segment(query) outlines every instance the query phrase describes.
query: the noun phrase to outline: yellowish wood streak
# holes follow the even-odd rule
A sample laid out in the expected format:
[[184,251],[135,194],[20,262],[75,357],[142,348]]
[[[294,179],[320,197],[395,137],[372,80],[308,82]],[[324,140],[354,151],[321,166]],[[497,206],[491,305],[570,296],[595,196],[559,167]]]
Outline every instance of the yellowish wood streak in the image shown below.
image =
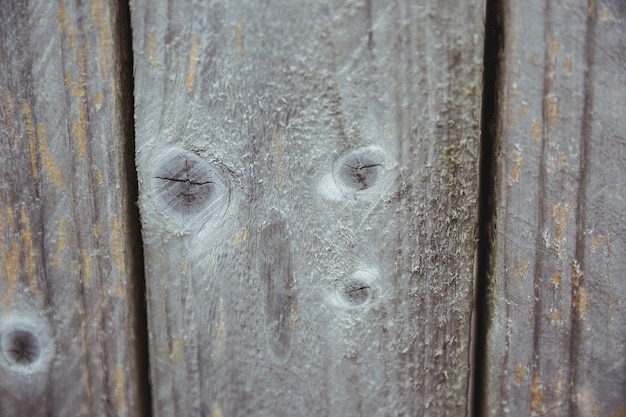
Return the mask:
[[513,163],[514,163],[511,174],[506,183],[510,186],[514,183],[519,182],[519,178],[521,173],[521,171],[524,166],[525,162],[522,156],[522,148],[517,144],[513,153]]
[[75,50],[76,43],[75,38],[76,38],[74,29],[66,11],[64,3],[59,3],[59,7],[57,16],[59,25],[61,29],[61,33],[65,33],[68,38],[70,42],[70,48]]
[[540,375],[538,371],[534,371],[531,387],[531,397],[530,412],[531,416],[544,416],[546,412],[546,408],[544,402],[544,390],[542,384]]
[[284,144],[279,130],[279,126],[278,125],[273,129],[272,138],[275,142],[274,164],[276,169],[277,180],[275,186],[278,191],[282,190],[286,181],[286,170],[283,161]]
[[224,301],[220,298],[218,302],[217,311],[217,320],[215,324],[215,345],[213,351],[213,358],[217,358],[221,356],[224,338],[225,325],[224,320]]
[[242,21],[238,21],[236,27],[236,34],[235,39],[236,49],[236,53],[239,57],[244,55],[244,28],[243,23]]
[[514,282],[517,284],[517,288],[519,292],[523,292],[523,284],[526,278],[528,272],[529,266],[528,260],[524,259],[519,265],[517,257],[515,260],[515,265],[512,276]]
[[4,227],[4,232],[1,237],[0,256],[0,260],[4,268],[4,273],[6,281],[6,291],[4,295],[4,301],[5,309],[9,310],[14,300],[15,291],[19,281],[19,243],[13,238],[15,235],[15,225],[13,208],[10,206],[5,206],[4,213],[0,213],[0,219],[1,223]]
[[91,262],[91,258],[89,252],[83,248],[82,252],[83,264],[84,282],[85,286],[89,286],[91,281],[92,271]]
[[567,56],[564,61],[563,67],[563,71],[564,75],[568,77],[572,75],[573,69],[573,62],[571,56]]
[[591,251],[593,253],[595,253],[602,240],[602,236],[600,235],[595,235],[593,241],[592,240]]
[[602,404],[596,400],[593,391],[589,388],[584,388],[577,391],[576,398],[578,406],[581,411],[581,415],[591,417],[602,417]]
[[112,52],[111,31],[108,23],[106,19],[106,13],[105,6],[102,0],[93,0],[91,12],[92,21],[98,30],[98,51],[97,56],[99,57],[101,73],[105,79],[109,72],[109,63],[111,59]]
[[540,143],[541,137],[541,123],[539,120],[535,119],[534,121],[533,119],[533,134],[532,132],[533,138],[533,143],[537,145]]
[[21,237],[24,253],[24,267],[29,283],[30,290],[33,296],[40,297],[40,291],[37,276],[37,269],[35,251],[34,251],[30,221],[26,210],[23,206],[21,210],[21,219],[23,226]]
[[192,40],[191,51],[189,57],[188,70],[186,82],[186,90],[188,93],[192,91],[194,85],[197,67],[198,59],[197,55],[198,53],[198,41],[199,37],[198,34],[193,34]]
[[559,286],[561,282],[562,276],[562,271],[560,270],[555,270],[554,274],[553,272],[552,283],[553,287],[555,290],[558,289]]
[[59,165],[56,162],[49,151],[46,139],[46,135],[45,126],[41,124],[37,126],[37,137],[43,166],[50,178],[57,188],[64,188],[64,183]]
[[[92,393],[90,381],[90,377],[89,370],[87,363],[83,362],[81,369],[81,374],[83,383],[85,387],[85,391],[89,400],[91,399]],[[87,358],[87,339],[88,335],[87,320],[83,320],[80,328],[82,346],[83,358]],[[80,304],[75,307],[80,313],[84,314],[84,310]]]
[[233,237],[231,243],[231,245],[235,247],[239,247],[245,242],[249,239],[249,231],[247,227],[243,226]]
[[515,376],[516,374],[515,382],[516,387],[520,387],[526,374],[526,369],[524,365],[519,361],[517,361],[515,367]]
[[171,363],[175,365],[179,363],[183,359],[184,355],[185,339],[184,337],[176,337],[172,339],[169,359]]
[[618,409],[610,416],[613,417],[626,417],[626,405],[622,405],[618,407]]
[[146,48],[146,52],[149,61],[153,66],[158,67],[163,66],[158,57],[158,52],[156,35],[155,31],[152,30],[147,33]]
[[573,260],[572,265],[572,285],[573,289],[572,306],[577,310],[580,319],[584,319],[586,314],[588,301],[587,292],[581,285],[581,280],[584,273],[580,270],[580,266],[577,260]]
[[520,116],[523,120],[525,118],[527,114],[528,104],[527,102],[522,100],[520,107]]
[[66,247],[67,247],[67,228],[68,222],[65,220],[61,220],[58,225],[57,232],[56,246],[53,257],[52,266],[56,267],[60,267],[64,266],[63,260]]
[[100,110],[102,106],[103,102],[103,94],[100,92],[98,92],[94,97],[93,102],[97,110]]
[[554,248],[558,258],[561,259],[562,257],[563,251],[565,248],[565,232],[567,227],[567,223],[568,215],[570,210],[570,206],[566,203],[559,203],[557,204],[553,204],[552,209],[552,215],[556,229],[555,234]]
[[119,220],[113,219],[111,226],[111,231],[112,247],[114,263],[118,269],[122,270],[124,263],[124,246],[122,242],[121,226]]
[[556,127],[558,120],[558,100],[556,96],[549,94],[546,98],[549,125],[552,127]]
[[98,238],[101,236],[102,232],[102,224],[98,223],[99,224],[94,225],[92,229],[92,236],[97,239]]
[[605,5],[601,5],[599,9],[598,14],[599,19],[602,23],[611,22],[615,20],[613,13],[609,7]]
[[72,132],[76,140],[79,159],[84,159],[86,152],[87,124],[87,119],[86,108],[84,100],[86,100],[86,94],[85,88],[77,85],[72,89],[74,96],[78,97],[77,103],[78,119],[72,122]]
[[519,89],[516,83],[513,83],[509,89],[508,106],[509,107],[508,114],[508,125],[511,129],[515,124],[515,108],[519,99]]
[[550,320],[553,325],[560,325],[561,323],[561,314],[559,310],[554,308],[550,308],[549,312],[550,316]]
[[31,166],[32,174],[34,179],[38,179],[39,175],[37,160],[37,142],[35,132],[35,127],[32,112],[30,105],[27,101],[23,100],[22,103],[22,110],[24,121],[25,130]]
[[215,402],[212,406],[212,417],[222,417],[222,411],[221,407],[219,403]]
[[593,18],[594,17],[595,9],[595,5],[594,0],[588,0],[588,9],[587,7],[588,16]]
[[117,365],[115,370],[114,377],[115,395],[117,406],[117,415],[121,416],[126,414],[126,405],[124,383],[124,370],[122,365]]
[[559,415],[558,411],[560,410],[560,406],[562,402],[562,398],[561,398],[565,381],[565,378],[561,370],[558,370],[557,373],[554,389],[554,400],[553,404],[554,404],[553,408],[556,415]]

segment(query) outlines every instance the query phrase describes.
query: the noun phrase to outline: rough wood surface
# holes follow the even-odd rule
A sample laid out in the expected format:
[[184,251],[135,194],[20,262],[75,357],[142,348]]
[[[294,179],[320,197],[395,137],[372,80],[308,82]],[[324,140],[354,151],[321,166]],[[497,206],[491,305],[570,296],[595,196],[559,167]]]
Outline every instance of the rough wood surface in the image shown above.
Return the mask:
[[84,5],[79,2],[31,1],[21,2],[3,1],[0,6],[0,189],[0,416],[135,416],[143,413],[139,399],[143,388],[138,371],[143,361],[138,355],[135,326],[141,310],[134,300],[137,265],[134,248],[138,239],[129,220],[132,209],[127,182],[134,177],[132,162],[128,164],[128,151],[132,151],[132,104],[124,100],[132,86],[122,74],[130,74],[121,39],[129,37],[122,14],[106,2],[97,0]]
[[139,0],[131,4],[135,69],[137,159],[146,260],[153,409],[156,416],[457,416],[466,414],[469,368],[469,343],[475,234],[483,11],[481,1],[395,1],[151,2]]
[[623,281],[626,268],[626,189],[623,182],[626,177],[626,5],[621,1],[568,2],[535,0],[524,2],[506,1],[504,9],[505,25],[504,65],[501,86],[500,200],[497,209],[496,237],[489,337],[487,403],[490,416],[626,416],[626,320],[626,286]]

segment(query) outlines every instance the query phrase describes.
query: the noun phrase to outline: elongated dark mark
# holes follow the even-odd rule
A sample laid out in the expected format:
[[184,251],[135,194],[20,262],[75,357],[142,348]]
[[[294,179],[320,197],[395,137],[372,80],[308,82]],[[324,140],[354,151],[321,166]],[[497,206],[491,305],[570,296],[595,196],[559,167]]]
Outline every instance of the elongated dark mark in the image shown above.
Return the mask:
[[291,262],[291,246],[290,241],[284,220],[279,218],[277,213],[273,211],[271,223],[262,229],[259,235],[259,273],[266,290],[265,313],[267,340],[270,350],[280,359],[285,359],[290,352],[297,302],[294,287],[294,281]]
[[146,306],[146,284],[144,270],[144,257],[141,236],[141,225],[137,203],[138,197],[138,185],[135,162],[134,99],[133,57],[132,50],[132,34],[130,16],[130,1],[119,1],[115,3],[117,16],[113,32],[114,41],[120,55],[119,75],[120,83],[119,92],[121,123],[123,131],[122,136],[124,151],[124,174],[126,191],[128,196],[126,210],[128,217],[127,238],[130,243],[131,263],[128,271],[129,279],[129,294],[134,295],[129,303],[128,317],[133,317],[134,351],[134,379],[130,384],[135,387],[138,403],[134,414],[148,417],[152,416],[152,394],[150,376],[148,338],[148,326]]
[[498,171],[497,156],[499,144],[500,126],[500,107],[499,96],[502,85],[502,60],[505,42],[503,4],[501,0],[487,0],[485,22],[483,73],[483,86],[479,167],[480,173],[478,215],[479,222],[478,229],[479,244],[477,250],[473,325],[472,346],[469,414],[474,417],[481,417],[487,414],[488,408],[486,393],[488,374],[488,333],[491,320],[492,284],[495,264],[494,256],[496,210],[498,198]]
[[[571,371],[570,376],[569,390],[573,391],[580,387],[581,377],[581,369],[577,361],[580,356],[580,349],[582,334],[582,321],[580,313],[580,289],[584,286],[585,256],[586,243],[585,236],[585,231],[587,227],[586,216],[587,189],[590,172],[590,144],[592,137],[592,119],[594,88],[595,40],[595,17],[592,9],[587,15],[584,57],[586,64],[584,75],[584,85],[583,90],[584,98],[579,150],[580,153],[576,216],[576,231],[575,262],[572,266],[572,284],[571,293],[572,301],[570,317],[569,366]],[[577,404],[575,395],[571,392],[566,398],[569,398],[569,415],[578,416],[584,414]]]

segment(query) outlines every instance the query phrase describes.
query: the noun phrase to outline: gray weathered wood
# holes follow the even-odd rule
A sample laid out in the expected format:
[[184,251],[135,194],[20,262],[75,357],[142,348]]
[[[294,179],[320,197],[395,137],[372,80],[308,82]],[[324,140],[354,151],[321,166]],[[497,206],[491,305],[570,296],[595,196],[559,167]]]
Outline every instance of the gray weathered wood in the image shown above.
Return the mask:
[[626,412],[626,320],[626,287],[623,274],[626,269],[626,190],[624,186],[626,175],[626,5],[621,1],[566,2],[537,0],[524,2],[505,1],[505,41],[502,85],[499,202],[497,206],[497,236],[495,245],[488,360],[487,401],[490,416],[624,416]]
[[137,159],[146,261],[153,407],[156,416],[458,416],[466,413],[469,369],[469,346],[477,175],[483,19],[482,1],[274,1],[152,2],[137,0],[131,3],[135,68]]
[[0,8],[0,194],[0,416],[137,416],[143,413],[141,398],[145,384],[139,377],[142,358],[139,354],[136,327],[142,306],[135,302],[137,270],[136,238],[130,218],[133,203],[127,183],[134,177],[132,161],[127,157],[132,150],[132,105],[127,99],[131,85],[125,74],[130,74],[122,39],[129,39],[128,18],[104,1],[97,0],[84,5],[73,2],[31,1],[2,1]]

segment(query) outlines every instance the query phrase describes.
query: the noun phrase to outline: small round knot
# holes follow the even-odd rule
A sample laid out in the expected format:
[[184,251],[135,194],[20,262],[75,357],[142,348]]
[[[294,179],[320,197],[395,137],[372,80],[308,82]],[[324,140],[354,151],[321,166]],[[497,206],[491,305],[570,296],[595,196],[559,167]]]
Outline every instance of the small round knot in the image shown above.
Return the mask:
[[48,364],[54,356],[55,349],[49,327],[42,318],[27,315],[23,316],[10,316],[0,318],[0,366],[17,373],[28,374],[47,370]]
[[176,150],[169,154],[158,163],[153,175],[152,182],[153,191],[156,198],[166,210],[186,216],[194,216],[201,213],[210,216],[223,212],[228,204],[229,188],[221,171],[196,154],[185,150]]
[[362,191],[373,187],[380,179],[384,166],[384,154],[379,148],[373,147],[366,147],[353,150],[340,158],[336,163],[334,171],[335,182],[345,191],[354,192]]

